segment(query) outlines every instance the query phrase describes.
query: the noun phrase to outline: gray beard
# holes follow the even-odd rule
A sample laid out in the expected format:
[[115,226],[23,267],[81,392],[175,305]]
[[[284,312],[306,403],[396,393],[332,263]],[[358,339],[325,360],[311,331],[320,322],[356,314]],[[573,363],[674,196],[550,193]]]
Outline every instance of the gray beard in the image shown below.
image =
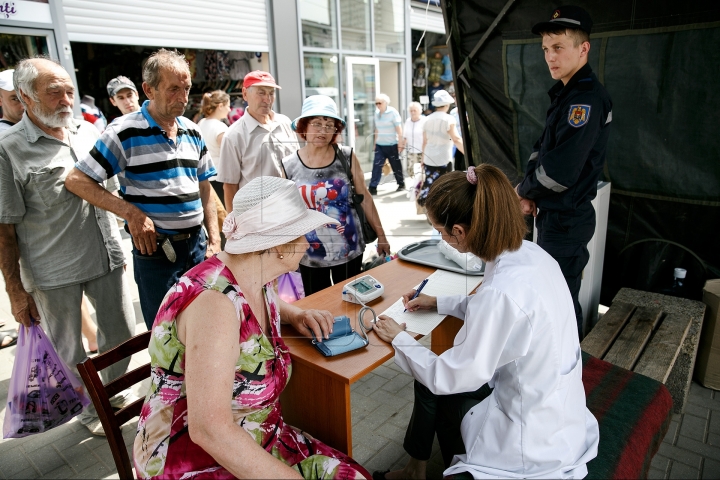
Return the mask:
[[[63,113],[63,111],[57,112],[57,111],[51,114],[47,114],[41,110],[39,105],[32,106],[32,112],[42,124],[49,128],[62,128],[71,126],[72,122],[72,115],[68,115],[63,117],[58,113]],[[72,113],[71,109],[68,113]]]

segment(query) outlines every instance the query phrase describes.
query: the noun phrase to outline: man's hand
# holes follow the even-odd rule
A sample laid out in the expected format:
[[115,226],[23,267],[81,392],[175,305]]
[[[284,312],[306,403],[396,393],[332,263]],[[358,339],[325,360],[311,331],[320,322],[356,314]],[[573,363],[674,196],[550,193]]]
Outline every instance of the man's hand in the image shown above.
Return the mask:
[[36,323],[40,323],[40,316],[33,297],[23,289],[19,289],[12,293],[8,292],[11,305],[11,311],[16,321],[26,327],[30,327],[34,319]]
[[157,235],[153,221],[138,209],[136,213],[126,219],[134,245],[144,255],[152,255],[157,249]]
[[333,329],[334,317],[329,311],[323,310],[310,309],[302,311],[292,319],[288,321],[298,332],[310,338],[314,335],[319,342],[328,338]]
[[211,243],[208,239],[207,250],[206,248],[205,259],[211,258],[214,254],[218,254],[221,250],[221,244],[220,240],[216,240],[216,241]]
[[385,342],[391,343],[397,335],[405,330],[407,324],[398,324],[396,321],[389,317],[381,314],[378,318],[376,323],[372,326],[377,335]]
[[535,202],[532,200],[524,198],[520,198],[520,204],[523,215],[533,215],[533,217],[537,217],[537,208]]

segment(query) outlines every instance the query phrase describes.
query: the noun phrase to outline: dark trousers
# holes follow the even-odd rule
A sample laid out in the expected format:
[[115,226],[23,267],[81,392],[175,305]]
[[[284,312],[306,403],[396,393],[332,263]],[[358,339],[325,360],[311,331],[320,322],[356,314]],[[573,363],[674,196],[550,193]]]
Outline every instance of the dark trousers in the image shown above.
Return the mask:
[[586,246],[594,234],[595,226],[595,212],[592,204],[588,203],[571,212],[539,211],[536,221],[538,233],[537,243],[557,261],[566,281],[572,298],[580,340],[583,340],[583,312],[578,300],[578,296],[581,285],[583,270],[589,261],[589,252]]
[[332,267],[311,267],[300,265],[300,270],[306,297],[307,296],[348,279],[360,273],[362,266],[362,255],[344,264]]
[[398,145],[376,145],[370,187],[376,188],[380,181],[382,174],[382,169],[385,163],[385,160],[388,159],[392,168],[398,186],[404,186],[404,179],[401,162],[399,158]]
[[177,256],[175,263],[168,260],[158,241],[158,249],[151,255],[142,255],[133,244],[134,277],[138,287],[140,304],[146,326],[151,329],[161,304],[167,292],[180,278],[185,272],[204,261],[208,241],[202,228],[187,239],[175,242],[171,242]]
[[465,453],[465,448],[460,432],[460,426],[463,418],[468,411],[487,397],[493,390],[486,384],[476,391],[450,395],[435,395],[425,386],[415,379],[414,384],[414,399],[413,412],[405,436],[403,447],[410,456],[418,460],[428,461],[430,457],[435,434],[437,434],[444,463],[447,468],[452,460],[453,456]]

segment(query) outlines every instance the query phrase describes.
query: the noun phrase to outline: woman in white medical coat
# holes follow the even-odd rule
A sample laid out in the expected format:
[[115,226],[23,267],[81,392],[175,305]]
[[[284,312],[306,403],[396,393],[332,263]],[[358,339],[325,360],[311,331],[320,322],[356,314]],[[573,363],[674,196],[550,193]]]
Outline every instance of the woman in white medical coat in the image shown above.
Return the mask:
[[[486,383],[494,390],[463,416],[459,428],[465,451],[456,455],[443,475],[471,476],[478,478],[582,478],[587,474],[586,463],[596,456],[599,437],[597,421],[587,408],[582,380],[582,361],[572,300],[558,263],[537,245],[522,240],[526,230],[516,193],[503,173],[491,165],[481,165],[466,172],[452,172],[442,177],[433,185],[426,202],[428,218],[446,241],[462,252],[471,252],[486,261],[485,277],[476,294],[469,296],[433,297],[422,295],[410,301],[414,291],[404,296],[407,310],[430,309],[465,320],[450,349],[439,356],[422,347],[391,318],[381,316],[374,328],[379,336],[394,345],[396,363],[434,394],[442,396],[477,391]],[[387,473],[387,478],[411,474],[403,470]]]

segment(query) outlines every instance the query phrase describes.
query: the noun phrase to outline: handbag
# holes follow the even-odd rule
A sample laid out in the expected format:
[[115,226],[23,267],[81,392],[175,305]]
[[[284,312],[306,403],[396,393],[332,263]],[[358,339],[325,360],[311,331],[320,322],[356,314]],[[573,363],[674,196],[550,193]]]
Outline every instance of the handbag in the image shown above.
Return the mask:
[[327,357],[339,355],[348,352],[367,346],[369,341],[364,331],[362,336],[352,329],[349,317],[345,316],[339,316],[334,318],[333,330],[328,339],[323,339],[323,342],[318,342],[313,335],[312,343],[323,355]]
[[349,157],[341,147],[340,149],[337,145],[333,145],[336,155],[342,162],[350,183],[352,200],[352,204],[356,212],[362,227],[362,232],[363,238],[366,244],[369,244],[375,241],[378,237],[375,231],[368,221],[364,210],[362,206],[362,202],[364,199],[364,194],[357,194],[355,188],[351,169],[352,149],[351,147]]

